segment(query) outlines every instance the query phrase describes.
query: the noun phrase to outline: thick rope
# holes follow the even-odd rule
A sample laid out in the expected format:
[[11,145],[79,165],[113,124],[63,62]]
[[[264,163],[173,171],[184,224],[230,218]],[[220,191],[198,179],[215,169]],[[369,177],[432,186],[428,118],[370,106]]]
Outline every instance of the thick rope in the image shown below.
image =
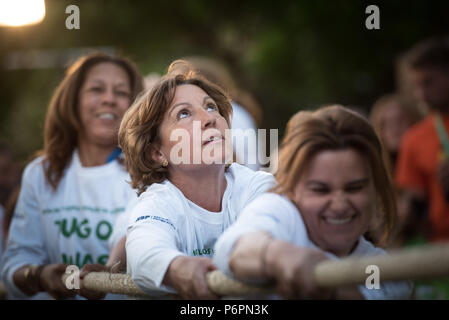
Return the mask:
[[206,274],[206,279],[209,289],[216,294],[222,296],[249,296],[263,294],[269,294],[274,292],[274,289],[269,285],[252,285],[241,282],[233,279],[227,276],[218,270],[215,270]]
[[379,270],[380,281],[424,280],[434,278],[449,276],[449,243],[446,244],[437,244],[405,249],[391,251],[387,254],[383,255],[356,257],[351,257],[339,260],[320,263],[315,269],[315,278],[319,286],[324,287],[336,287],[348,285],[364,284],[367,278],[373,271],[372,267],[367,269],[370,265]]
[[[382,255],[344,258],[340,260],[329,260],[319,263],[315,269],[314,275],[318,285],[322,287],[333,288],[347,285],[364,284],[371,272],[368,266],[376,266],[379,271],[380,281],[419,280],[449,276],[449,244],[443,245],[430,245],[417,248],[392,251],[386,255]],[[108,293],[126,294],[133,296],[149,296],[136,286],[129,275],[121,274],[113,274],[98,272],[91,272],[84,277],[83,284],[87,289]],[[206,280],[211,291],[222,296],[243,296],[273,293],[273,287],[251,285],[231,279],[216,269],[206,275]]]
[[[89,272],[83,279],[83,286],[87,289],[98,291],[105,293],[123,294],[126,295],[139,297],[143,297],[148,296],[142,290],[135,285],[129,274],[118,274],[102,272]],[[63,277],[63,282],[66,283],[66,277]]]
[[[368,266],[374,266],[379,272],[380,281],[422,280],[449,276],[449,242],[448,244],[430,245],[415,248],[392,251],[386,255],[351,257],[338,260],[329,260],[319,263],[315,269],[314,274],[317,284],[322,287],[333,288],[348,285],[364,284],[368,277],[374,270]],[[146,297],[171,298],[175,295],[161,292],[158,288],[154,288],[154,296],[151,289],[146,293],[136,286],[129,274],[114,274],[102,272],[90,272],[82,280],[83,286],[87,289],[104,293],[110,293],[121,294],[138,297]],[[251,285],[237,281],[228,277],[216,269],[206,275],[207,283],[211,291],[219,295],[237,297],[273,293],[274,289],[269,286]],[[6,290],[0,282],[0,299],[5,298]],[[63,275],[62,280],[65,284],[69,275]]]

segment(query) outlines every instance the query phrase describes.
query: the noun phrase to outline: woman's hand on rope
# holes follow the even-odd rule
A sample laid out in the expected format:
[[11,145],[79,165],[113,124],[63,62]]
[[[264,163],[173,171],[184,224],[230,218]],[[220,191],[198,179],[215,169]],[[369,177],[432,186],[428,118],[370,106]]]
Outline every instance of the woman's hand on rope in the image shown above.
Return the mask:
[[62,281],[62,275],[66,272],[67,265],[63,264],[50,264],[44,266],[40,274],[40,286],[54,298],[57,299],[63,299],[76,296],[76,292],[68,289]]
[[76,291],[79,295],[84,297],[90,300],[99,300],[103,299],[106,295],[106,293],[90,290],[84,287],[82,279],[89,273],[92,272],[112,272],[111,268],[107,266],[99,264],[85,264],[81,270],[80,275],[80,289]]
[[267,247],[266,258],[266,271],[268,275],[276,281],[276,291],[285,298],[290,299],[330,299],[335,298],[335,290],[329,289],[324,289],[317,286],[314,277],[314,270],[318,263],[327,259],[326,255],[322,252],[318,250],[306,248],[301,248],[280,240],[272,240],[272,243]]
[[179,256],[172,261],[166,273],[164,280],[164,284],[173,287],[183,299],[205,299],[209,300],[213,299],[217,299],[220,297],[211,292],[207,284],[206,277],[207,273],[216,269],[215,265],[213,263],[212,259],[208,258],[198,257]]

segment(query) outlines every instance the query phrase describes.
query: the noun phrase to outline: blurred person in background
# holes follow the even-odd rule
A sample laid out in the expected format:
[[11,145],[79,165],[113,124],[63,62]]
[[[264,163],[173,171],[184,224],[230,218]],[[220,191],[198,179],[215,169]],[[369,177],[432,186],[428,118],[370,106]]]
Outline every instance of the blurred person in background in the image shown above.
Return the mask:
[[[382,96],[375,102],[370,112],[370,121],[379,137],[388,155],[388,161],[387,165],[392,176],[394,176],[398,154],[402,137],[409,128],[420,119],[420,112],[411,106],[406,104],[399,94],[394,93]],[[398,215],[400,221],[397,228],[393,231],[388,244],[389,247],[399,247],[403,245],[405,240],[416,232],[414,224],[406,223],[405,219],[407,219],[409,207],[407,203],[407,199],[401,191],[395,187]]]
[[407,62],[407,53],[401,53],[395,60],[394,65],[396,92],[395,94],[399,96],[401,101],[403,105],[407,106],[409,110],[413,110],[413,114],[416,115],[418,120],[420,120],[426,116],[429,112],[429,109],[425,102],[417,97],[414,92],[414,87],[413,83],[412,78],[413,71]]
[[[66,298],[75,296],[75,291],[68,290],[60,277],[65,273],[67,265],[76,265],[80,268],[87,264],[107,264],[110,251],[108,242],[116,219],[136,196],[129,184],[129,176],[123,164],[117,140],[117,134],[122,117],[143,87],[143,80],[134,64],[125,58],[99,53],[93,53],[80,58],[69,67],[64,78],[53,94],[45,120],[44,148],[40,156],[27,165],[23,174],[20,192],[11,224],[1,272],[1,277],[8,291],[14,298],[25,298],[44,291],[54,298]],[[96,294],[83,288],[77,293],[89,298],[95,298]]]
[[0,144],[0,234],[0,269],[2,265],[2,255],[5,245],[7,225],[8,224],[4,222],[7,220],[7,214],[8,200],[11,196],[14,189],[18,186],[20,182],[21,173],[22,167],[14,160],[14,156],[12,150],[5,144]]
[[393,174],[402,137],[407,130],[409,128],[420,119],[418,112],[406,105],[398,94],[388,94],[381,97],[376,101],[371,109],[369,119],[380,139],[389,156],[392,174]]
[[408,207],[407,216],[402,219],[405,223],[414,224],[417,228],[417,235],[429,241],[449,241],[449,141],[447,133],[449,128],[449,39],[436,37],[419,43],[409,50],[404,58],[408,68],[412,91],[417,99],[428,106],[431,113],[407,131],[404,135],[401,145],[395,174],[398,187],[402,190]]
[[161,77],[160,74],[159,74],[155,72],[151,72],[144,77],[144,87],[145,91],[148,91],[152,89],[155,84],[159,81]]

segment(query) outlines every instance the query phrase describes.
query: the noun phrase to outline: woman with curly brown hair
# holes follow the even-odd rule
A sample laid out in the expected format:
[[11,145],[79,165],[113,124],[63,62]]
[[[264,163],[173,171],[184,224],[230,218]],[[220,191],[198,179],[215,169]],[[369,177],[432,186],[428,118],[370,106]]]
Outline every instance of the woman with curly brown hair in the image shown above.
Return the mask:
[[132,179],[132,186],[140,191],[139,201],[130,213],[126,241],[127,270],[136,284],[149,294],[163,291],[176,292],[184,298],[217,298],[207,287],[205,274],[215,268],[211,259],[214,254],[213,247],[218,236],[233,223],[245,206],[261,193],[273,186],[275,180],[271,174],[260,171],[256,172],[239,164],[227,162],[233,158],[230,143],[230,118],[232,110],[230,100],[221,88],[195,73],[189,64],[183,61],[175,61],[171,66],[168,73],[147,93],[136,102],[125,115],[119,131],[119,144],[123,149],[125,161]]

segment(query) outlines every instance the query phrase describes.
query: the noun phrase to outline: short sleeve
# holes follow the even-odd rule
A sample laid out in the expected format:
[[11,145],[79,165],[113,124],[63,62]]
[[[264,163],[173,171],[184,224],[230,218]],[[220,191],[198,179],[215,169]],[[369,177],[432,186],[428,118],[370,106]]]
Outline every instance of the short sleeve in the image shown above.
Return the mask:
[[276,185],[276,180],[272,174],[266,172],[258,171],[254,175],[247,185],[245,186],[245,190],[242,190],[246,196],[243,199],[244,203],[242,203],[242,209],[245,209],[248,204],[250,203],[260,195],[267,192]]
[[134,197],[131,197],[126,207],[124,212],[120,213],[116,219],[111,237],[109,238],[108,242],[110,250],[124,237],[126,236],[127,229],[131,211],[138,202],[137,194],[133,193]]
[[160,193],[156,193],[141,200],[131,211],[127,234],[126,243],[127,265],[128,271],[132,276],[133,281],[144,291],[150,294],[156,294],[163,289],[162,282],[166,272],[172,260],[177,256],[184,255],[179,249],[178,232],[178,220],[176,216],[176,208],[165,201],[166,197],[162,197]]
[[44,241],[41,227],[40,207],[38,202],[37,179],[39,175],[37,171],[41,170],[40,163],[31,163],[26,169],[23,175],[21,189],[10,228],[7,242],[7,246],[3,256],[3,264],[1,273],[1,277],[8,290],[13,295],[19,297],[25,295],[14,285],[13,276],[16,270],[25,265],[30,264],[44,264],[48,262],[48,258],[47,251],[44,245]]
[[[289,201],[283,197],[273,193],[265,193],[249,204],[243,211],[235,223],[228,228],[221,236],[216,243],[214,261],[218,268],[226,274],[233,276],[229,268],[229,259],[236,242],[242,236],[249,233],[260,231],[268,232],[272,237],[290,242],[294,241],[295,228],[298,224],[296,220],[299,219],[299,214]],[[304,226],[304,237],[307,239],[306,231]]]

